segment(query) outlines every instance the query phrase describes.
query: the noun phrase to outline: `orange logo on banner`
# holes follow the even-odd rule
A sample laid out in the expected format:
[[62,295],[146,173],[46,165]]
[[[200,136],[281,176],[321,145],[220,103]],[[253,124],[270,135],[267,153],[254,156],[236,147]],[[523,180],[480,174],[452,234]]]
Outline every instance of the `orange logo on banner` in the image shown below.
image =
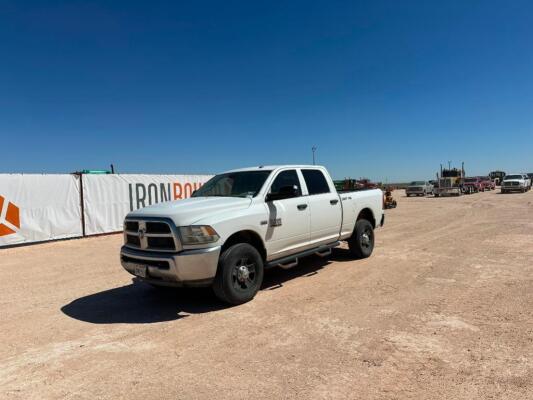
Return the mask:
[[[5,201],[4,197],[0,196],[0,237],[11,234],[16,233],[14,228],[19,229],[20,227],[20,223],[19,208],[11,202],[7,202]],[[7,203],[6,206],[6,211],[4,208],[5,203]]]

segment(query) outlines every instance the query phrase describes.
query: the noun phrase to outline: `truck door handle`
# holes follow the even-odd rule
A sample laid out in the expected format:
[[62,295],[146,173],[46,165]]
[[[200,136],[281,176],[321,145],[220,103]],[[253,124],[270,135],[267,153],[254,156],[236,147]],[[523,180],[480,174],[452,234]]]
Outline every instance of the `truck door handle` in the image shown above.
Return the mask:
[[300,210],[304,210],[306,209],[308,205],[306,204],[299,204],[301,205],[297,205],[297,208]]
[[334,200],[330,200],[330,204],[332,205],[336,205],[337,204],[339,200],[337,199],[332,199]]

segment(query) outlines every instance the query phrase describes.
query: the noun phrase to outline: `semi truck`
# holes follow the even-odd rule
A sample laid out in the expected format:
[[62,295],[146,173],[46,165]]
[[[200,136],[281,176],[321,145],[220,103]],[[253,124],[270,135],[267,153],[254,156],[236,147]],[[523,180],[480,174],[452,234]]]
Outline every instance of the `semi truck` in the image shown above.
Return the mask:
[[459,196],[463,194],[465,190],[464,186],[465,172],[464,167],[464,163],[462,163],[461,168],[453,168],[449,167],[448,169],[443,168],[441,163],[440,172],[441,174],[437,173],[437,186],[434,187],[434,197],[445,196]]

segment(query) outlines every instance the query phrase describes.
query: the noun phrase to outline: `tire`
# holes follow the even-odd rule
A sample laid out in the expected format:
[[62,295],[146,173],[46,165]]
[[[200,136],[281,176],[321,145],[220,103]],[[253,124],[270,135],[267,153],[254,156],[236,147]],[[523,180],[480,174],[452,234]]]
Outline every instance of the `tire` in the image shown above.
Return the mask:
[[352,256],[357,259],[361,259],[369,257],[372,254],[374,246],[374,230],[372,224],[368,220],[364,219],[359,219],[356,223],[354,231],[352,235],[348,241],[349,249]]
[[434,193],[434,197],[439,197],[439,194],[438,193]]
[[220,256],[217,271],[213,285],[213,289],[217,297],[224,302],[234,305],[243,304],[253,299],[260,288],[263,280],[264,270],[263,260],[257,249],[247,243],[238,243],[225,250]]

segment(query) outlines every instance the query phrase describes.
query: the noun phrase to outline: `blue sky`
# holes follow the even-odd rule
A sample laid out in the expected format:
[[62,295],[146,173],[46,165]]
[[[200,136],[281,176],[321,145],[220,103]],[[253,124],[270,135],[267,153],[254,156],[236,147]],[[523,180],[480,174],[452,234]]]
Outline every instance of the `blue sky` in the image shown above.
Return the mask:
[[67,172],[88,168],[106,168],[112,161],[119,172],[174,173],[208,173],[244,166],[279,163],[310,163],[312,146],[316,144],[318,162],[327,166],[336,178],[365,176],[387,181],[432,178],[441,163],[465,161],[468,174],[485,174],[490,170],[533,171],[533,3],[529,1],[323,1],[196,1],[190,2],[0,1],[0,134],[2,153],[0,172]]

